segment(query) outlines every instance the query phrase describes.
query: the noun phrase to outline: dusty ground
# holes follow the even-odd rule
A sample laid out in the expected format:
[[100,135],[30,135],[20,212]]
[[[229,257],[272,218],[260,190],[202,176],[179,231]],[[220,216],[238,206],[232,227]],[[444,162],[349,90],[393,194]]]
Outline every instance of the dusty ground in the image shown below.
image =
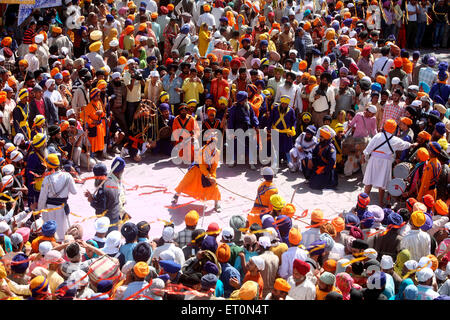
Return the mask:
[[[289,202],[296,188],[298,188],[293,201],[298,214],[307,209],[321,208],[327,217],[334,216],[344,210],[349,210],[356,202],[357,196],[362,190],[362,178],[360,174],[347,178],[340,175],[338,188],[334,190],[328,190],[318,191],[309,189],[308,185],[301,173],[292,173],[283,165],[274,180],[280,194]],[[222,198],[222,213],[217,213],[213,210],[214,205],[213,201],[207,202],[204,217],[200,219],[199,226],[203,225],[205,229],[210,222],[217,222],[221,227],[227,226],[232,215],[241,214],[245,215],[253,205],[257,188],[262,180],[259,170],[253,172],[246,165],[241,165],[231,168],[222,164],[217,171],[218,183],[236,194],[220,187]],[[198,201],[176,209],[168,209],[173,195],[159,192],[148,195],[139,195],[157,190],[150,188],[140,188],[136,190],[127,191],[127,199],[126,210],[132,217],[131,221],[136,223],[142,220],[150,222],[160,219],[174,222],[176,232],[184,228],[184,217],[187,212],[193,209],[197,210],[202,217],[203,203]],[[169,159],[148,154],[140,164],[133,163],[128,157],[124,177],[125,186],[129,188],[146,185],[167,187],[168,191],[172,192],[181,179],[183,174],[181,170],[186,171],[188,166],[176,166]],[[84,217],[94,216],[94,209],[90,207],[83,194],[85,190],[94,191],[93,180],[89,180],[83,185],[77,184],[77,194],[70,197],[69,202],[71,211]],[[86,239],[90,237],[95,233],[93,226],[93,220],[88,220],[82,223]],[[151,224],[151,236],[160,236],[164,222],[156,222]],[[193,201],[194,199],[180,196],[179,205]],[[71,224],[82,219],[71,215]],[[88,177],[94,174],[85,172],[81,177]],[[372,198],[377,199],[376,194],[372,192]],[[110,167],[111,160],[105,163]],[[300,224],[301,228],[306,225]]]

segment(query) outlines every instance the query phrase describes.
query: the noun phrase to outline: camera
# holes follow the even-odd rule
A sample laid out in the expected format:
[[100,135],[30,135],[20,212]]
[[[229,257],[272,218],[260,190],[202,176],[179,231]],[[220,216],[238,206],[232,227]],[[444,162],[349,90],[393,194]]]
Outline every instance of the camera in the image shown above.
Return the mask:
[[138,71],[136,71],[134,75],[131,77],[137,80],[143,80],[143,78],[142,74]]

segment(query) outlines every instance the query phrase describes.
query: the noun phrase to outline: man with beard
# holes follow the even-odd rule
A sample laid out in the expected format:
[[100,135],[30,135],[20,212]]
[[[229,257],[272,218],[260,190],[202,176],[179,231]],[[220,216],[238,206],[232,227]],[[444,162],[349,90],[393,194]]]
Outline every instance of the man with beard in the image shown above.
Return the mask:
[[[248,102],[248,93],[244,91],[239,91],[236,95],[236,103],[230,108],[229,113],[229,120],[228,129],[235,130],[241,129],[245,132],[249,129],[254,129],[256,130],[259,124],[258,118],[256,116],[253,109]],[[256,146],[256,135],[250,135],[247,141],[247,137],[243,139],[244,141],[237,139],[237,137],[234,137],[234,160],[233,164],[230,164],[230,167],[234,167],[236,163],[237,159],[237,145],[240,144],[240,145],[245,144],[245,154],[249,153],[248,154],[250,166],[252,170],[256,170],[255,164],[257,159],[253,158],[256,156],[249,148],[250,143],[254,143]]]
[[22,134],[26,135],[27,139],[30,138],[31,134],[28,121],[29,109],[29,105],[28,103],[29,99],[29,95],[28,90],[24,88],[20,90],[19,95],[20,100],[14,109],[12,114],[14,130],[14,135],[18,133],[22,133]]
[[335,130],[336,134],[332,139],[332,141],[333,145],[336,150],[336,171],[339,173],[343,173],[344,169],[344,162],[342,151],[342,143],[344,136],[344,125],[340,123],[338,124],[337,124],[334,130]]
[[272,130],[279,130],[279,141],[278,146],[279,150],[274,150],[274,158],[275,164],[278,164],[278,154],[280,158],[279,160],[284,159],[288,163],[291,161],[290,156],[290,151],[293,146],[293,138],[295,135],[295,126],[296,120],[295,111],[289,106],[290,100],[289,96],[282,96],[280,99],[280,104],[277,108],[273,108],[271,112],[271,126]]
[[126,134],[128,134],[128,127],[126,123],[125,117],[126,103],[126,88],[122,80],[119,72],[115,72],[111,75],[112,81],[108,85],[107,90],[107,94],[110,98],[109,104],[113,115],[120,127],[122,131]]
[[285,80],[284,85],[278,87],[276,91],[275,99],[275,103],[280,103],[281,97],[286,96],[290,97],[289,107],[295,110],[296,113],[301,113],[303,109],[302,98],[301,100],[300,93],[301,91],[298,85],[294,84],[295,78],[296,80],[296,75],[292,72],[287,72]]
[[325,72],[320,75],[320,84],[312,89],[309,100],[312,108],[312,112],[313,124],[319,127],[323,126],[323,117],[326,115],[331,115],[334,113],[336,104],[335,97],[335,93],[333,89],[329,85],[331,81],[331,73]]
[[43,176],[46,170],[46,159],[48,154],[46,137],[43,133],[39,133],[34,136],[32,143],[33,150],[28,154],[27,163],[25,171],[25,175],[27,184],[28,192],[28,201],[29,207],[33,210],[37,208],[37,204],[39,197],[39,195],[44,177]]
[[[178,156],[182,158],[185,163],[192,163],[194,159],[196,146],[198,146],[197,138],[199,134],[199,130],[197,122],[193,116],[188,114],[187,105],[182,103],[179,107],[179,115],[174,119],[172,127],[172,134],[175,142],[175,146],[179,149]],[[190,152],[183,152],[186,150],[190,150]]]
[[72,103],[71,104],[73,109],[74,109],[77,116],[78,117],[80,113],[86,106],[89,102],[89,93],[88,91],[92,83],[92,77],[90,73],[87,68],[83,68],[78,71],[79,81],[74,82],[74,87]]
[[240,67],[239,70],[239,75],[237,79],[233,82],[232,87],[236,89],[236,92],[242,91],[246,91],[248,84],[252,83],[248,77],[247,69],[244,67]]
[[331,133],[325,129],[320,129],[320,143],[313,149],[312,159],[308,161],[308,170],[305,170],[305,176],[309,181],[310,188],[315,189],[335,188],[339,182],[334,168],[336,160],[336,150],[333,146],[331,140]]
[[237,55],[246,59],[246,61],[245,63],[247,68],[251,68],[251,62],[254,56],[253,55],[255,51],[255,49],[252,45],[251,47],[251,40],[248,38],[243,38],[241,41],[243,47],[237,52]]
[[405,111],[404,105],[400,100],[401,96],[402,98],[402,94],[401,90],[397,89],[393,92],[392,97],[392,102],[386,104],[384,108],[383,117],[381,122],[381,126],[383,127],[387,120],[392,119],[397,123],[399,122],[400,118],[404,115]]
[[316,135],[317,130],[313,125],[309,125],[304,132],[301,133],[297,138],[295,142],[295,146],[290,151],[291,160],[288,165],[291,172],[295,172],[298,170],[303,171],[307,164],[308,160],[312,158],[312,152],[317,144],[318,142]]
[[238,72],[241,65],[241,63],[239,59],[235,58],[233,58],[230,63],[231,71],[229,75],[228,76],[228,81],[231,83],[235,81],[238,78],[239,74]]
[[282,66],[281,65],[277,65],[274,69],[274,77],[273,77],[269,79],[267,84],[267,88],[271,87],[274,91],[274,95],[276,96],[277,92],[279,87],[284,85],[284,80],[282,77],[284,70]]
[[346,77],[345,77],[338,79],[339,81],[339,88],[336,94],[336,106],[335,113],[338,114],[342,110],[346,111],[352,109],[350,108],[354,105],[355,101],[356,94],[353,88],[349,88],[350,80]]
[[[100,162],[93,167],[93,172],[96,178],[95,182],[95,186],[99,190],[93,194],[88,191],[84,192],[90,204],[95,210],[96,215],[100,215],[107,209],[105,216],[109,218],[111,225],[118,223],[120,215],[119,214],[119,191],[117,183],[110,177],[107,176],[107,170],[106,165]],[[106,233],[118,229],[117,225],[109,227]]]
[[290,292],[291,287],[285,279],[279,278],[275,281],[273,288],[273,290],[266,296],[265,300],[292,300],[292,298],[288,296],[289,290]]

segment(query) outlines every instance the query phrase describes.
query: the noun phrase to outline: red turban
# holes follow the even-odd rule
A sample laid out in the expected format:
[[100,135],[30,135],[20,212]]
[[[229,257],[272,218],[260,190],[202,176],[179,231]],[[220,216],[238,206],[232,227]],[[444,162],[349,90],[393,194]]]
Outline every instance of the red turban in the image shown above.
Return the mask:
[[298,272],[304,276],[310,271],[310,264],[307,263],[302,260],[298,259],[295,259],[293,263],[293,268]]
[[315,69],[315,71],[320,70],[321,72],[325,72],[326,71],[324,67],[320,65],[317,65]]

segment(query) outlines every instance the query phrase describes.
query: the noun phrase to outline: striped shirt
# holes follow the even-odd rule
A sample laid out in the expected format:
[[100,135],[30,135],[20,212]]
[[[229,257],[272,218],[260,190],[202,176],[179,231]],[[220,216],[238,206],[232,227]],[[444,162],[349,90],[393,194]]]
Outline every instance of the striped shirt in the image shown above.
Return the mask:
[[36,34],[31,28],[29,28],[24,32],[23,41],[22,39],[23,44],[31,44],[33,43],[33,39]]
[[432,69],[433,68],[428,67],[424,67],[420,69],[418,77],[418,83],[423,82],[424,82],[431,88],[434,82],[436,82],[437,78],[437,72]]
[[398,123],[400,119],[405,113],[405,108],[403,104],[403,103],[396,105],[391,102],[390,104],[386,103],[383,114],[382,122],[381,126],[383,126],[386,121],[386,120],[393,119]]

